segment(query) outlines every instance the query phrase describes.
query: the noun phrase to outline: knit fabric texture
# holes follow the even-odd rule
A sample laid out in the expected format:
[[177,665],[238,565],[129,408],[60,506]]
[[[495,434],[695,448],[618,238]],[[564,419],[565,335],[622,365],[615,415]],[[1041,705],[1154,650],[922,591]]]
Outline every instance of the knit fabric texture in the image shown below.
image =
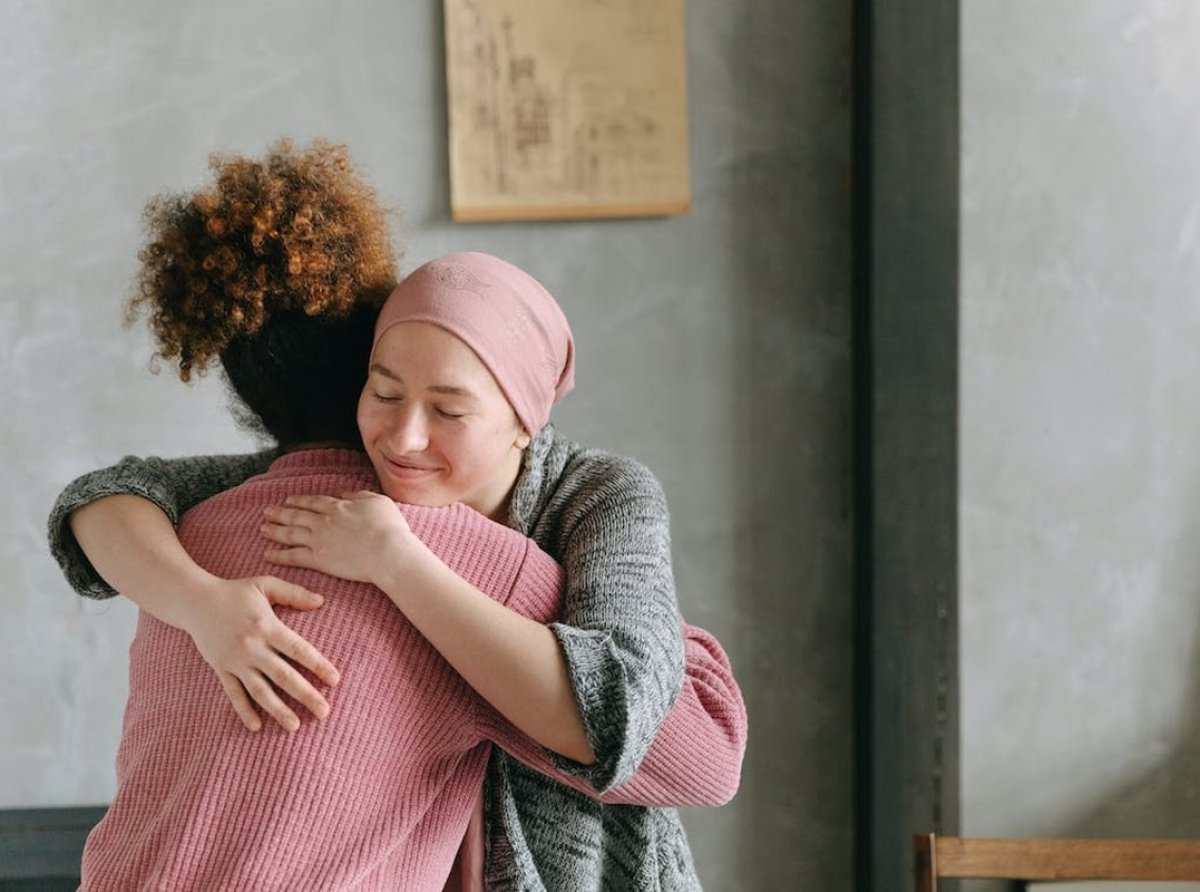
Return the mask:
[[[597,762],[588,768],[561,759],[557,767],[570,786],[520,764],[516,747],[492,753],[486,781],[487,887],[492,892],[537,892],[699,890],[682,824],[673,808],[649,805],[716,805],[729,800],[737,790],[747,731],[745,708],[724,652],[708,632],[680,623],[671,568],[668,514],[660,484],[636,461],[576,445],[549,425],[533,438],[512,497],[510,524],[564,564],[566,580],[562,615],[552,627],[559,639]],[[85,474],[68,486],[56,501],[49,520],[51,549],[73,588],[89,598],[114,595],[78,550],[67,521],[72,510],[105,495],[131,492],[147,497],[174,518],[186,507],[268,466],[274,453],[165,460],[128,458],[113,467]]]
[[[287,611],[286,621],[339,667],[343,679],[325,692],[332,710],[323,723],[303,711],[300,731],[290,735],[271,721],[252,734],[236,719],[218,682],[187,635],[142,612],[130,654],[130,692],[117,762],[118,790],[113,805],[87,841],[83,862],[83,890],[146,888],[210,890],[287,889],[440,890],[445,881],[485,775],[489,735],[515,736],[498,717],[481,722],[488,708],[380,590],[371,586],[263,563],[264,540],[257,534],[262,508],[303,492],[331,495],[375,486],[374,474],[362,455],[348,451],[314,450],[282,456],[267,473],[188,510],[179,526],[180,539],[195,560],[212,573],[234,579],[271,572],[325,595],[325,605],[312,612]],[[402,508],[413,531],[457,574],[516,611],[543,622],[558,613],[562,569],[524,537],[458,504],[448,508]]]

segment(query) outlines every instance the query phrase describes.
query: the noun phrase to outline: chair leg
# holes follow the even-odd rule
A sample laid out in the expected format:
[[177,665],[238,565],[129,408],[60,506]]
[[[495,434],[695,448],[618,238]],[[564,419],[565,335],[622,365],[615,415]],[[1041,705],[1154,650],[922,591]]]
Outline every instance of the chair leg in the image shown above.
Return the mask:
[[915,892],[937,892],[937,876],[935,834],[916,834],[913,839],[914,847],[914,866]]

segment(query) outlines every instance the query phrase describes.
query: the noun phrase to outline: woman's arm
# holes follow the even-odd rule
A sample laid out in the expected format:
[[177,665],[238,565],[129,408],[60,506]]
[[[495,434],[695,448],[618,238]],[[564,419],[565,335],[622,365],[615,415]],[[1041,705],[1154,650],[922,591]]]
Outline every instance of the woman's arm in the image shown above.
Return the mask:
[[[385,590],[418,627],[492,707],[480,713],[484,734],[522,761],[590,795],[597,795],[582,765],[555,760],[539,744],[574,759],[571,747],[580,746],[579,708],[570,706],[571,684],[563,675],[563,658],[550,641],[524,637],[527,625],[546,630],[534,619],[518,614],[477,590],[453,572],[415,538],[393,501],[375,494],[357,494],[342,500],[322,496],[289,498],[286,506],[267,509],[263,533],[286,548],[267,550],[267,560],[376,584]],[[745,707],[723,650],[713,637],[699,628],[686,629],[686,673],[681,693],[632,781],[600,798],[613,803],[668,806],[716,805],[729,800],[737,789],[746,736]],[[561,582],[553,559],[532,546],[521,576],[505,604],[528,605],[553,603]],[[479,598],[487,598],[487,609],[480,609]]]
[[518,613],[470,585],[428,551],[418,539],[413,542],[429,556],[396,562],[373,582],[391,598],[413,624],[471,686],[502,715],[544,747],[584,766],[595,761],[567,673],[565,660],[552,631],[547,626]]
[[486,737],[521,762],[589,796],[607,803],[659,807],[706,807],[726,804],[737,792],[747,736],[746,708],[725,653],[713,635],[698,627],[686,626],[684,632],[686,659],[683,689],[632,779],[600,795],[588,782],[562,769],[556,759],[490,709],[481,709],[480,721]]
[[500,605],[459,577],[418,541],[391,500],[373,493],[340,500],[319,496],[289,498],[285,506],[269,509],[262,534],[284,547],[266,551],[266,559],[277,564],[313,569],[343,578],[371,582],[384,590],[422,633],[482,696],[518,728],[549,749],[566,757],[558,767],[604,792],[633,777],[683,686],[684,644],[674,591],[667,506],[661,487],[647,469],[631,460],[602,455],[586,467],[562,475],[555,492],[557,541],[545,550],[562,558],[567,581],[561,622],[545,627]]
[[190,633],[204,659],[213,667],[237,714],[249,729],[258,730],[262,724],[246,693],[285,728],[295,729],[300,722],[275,689],[288,693],[320,719],[328,713],[328,704],[312,684],[295,671],[289,660],[306,667],[327,684],[336,684],[339,675],[329,662],[274,614],[271,604],[309,610],[319,605],[321,597],[271,576],[240,580],[219,580],[196,565],[179,543],[173,522],[189,506],[264,469],[276,453],[270,452],[247,456],[221,456],[172,460],[127,458],[116,466],[79,477],[60,496],[50,517],[51,548],[72,585],[83,595],[108,598],[120,591],[156,618]]
[[747,737],[747,717],[742,694],[734,678],[728,658],[715,637],[699,627],[685,626],[685,671],[683,689],[633,777],[600,797],[607,803],[673,806],[720,806],[731,800],[738,790]]
[[199,567],[184,550],[166,513],[139,496],[108,496],[75,511],[69,522],[79,544],[103,579],[155,617],[189,634],[207,663],[214,669],[233,707],[248,729],[257,731],[262,727],[250,697],[287,730],[296,731],[300,720],[279,696],[275,688],[288,693],[322,721],[330,711],[327,701],[291,664],[303,665],[329,686],[338,683],[338,673],[323,656],[275,615],[272,604],[310,611],[322,603],[321,597],[296,585],[271,577],[236,580],[222,580]]
[[117,593],[92,566],[88,556],[80,547],[70,523],[71,513],[92,502],[111,495],[129,495],[140,496],[157,506],[173,525],[187,508],[217,493],[228,489],[265,470],[278,455],[278,450],[268,450],[252,454],[207,456],[172,459],[127,457],[115,465],[85,474],[71,482],[56,499],[48,520],[50,550],[72,588],[80,595],[100,599],[112,597]]
[[319,496],[290,497],[284,506],[267,509],[263,535],[285,547],[266,550],[265,559],[281,565],[309,568],[342,578],[370,583],[382,589],[411,622],[467,683],[514,725],[542,745],[574,762],[586,764],[594,760],[555,636],[547,626],[512,609],[475,587],[449,567],[413,533],[395,502],[377,493],[355,493],[341,499]]
[[668,507],[662,487],[647,468],[630,459],[587,451],[568,464],[558,481],[551,501],[534,526],[534,538],[565,566],[566,586],[562,619],[551,626],[564,652],[573,687],[596,759],[593,766],[560,765],[604,793],[625,782],[635,774],[680,693],[684,679],[685,651],[672,568]]
[[[487,734],[514,757],[584,793],[609,803],[668,807],[721,805],[737,792],[747,736],[746,709],[727,657],[717,640],[705,630],[681,624],[676,611],[665,494],[651,473],[633,460],[593,453],[566,468],[536,530],[560,553],[566,570],[563,616],[554,628],[574,630],[579,655],[601,658],[580,661],[594,671],[573,681],[584,718],[607,734],[612,747],[607,753],[591,738],[600,765],[580,766],[538,751],[502,724],[489,726],[496,713],[484,709],[482,718]],[[682,688],[671,706],[664,706],[673,667],[670,644],[681,637],[683,646]],[[601,786],[612,775],[605,772],[604,759],[615,765],[637,761],[633,772],[618,785]],[[639,732],[658,710],[667,711],[639,758]],[[591,716],[586,706],[588,689],[608,691],[614,702],[592,699]],[[545,584],[532,572],[517,583],[532,587]],[[517,592],[509,603],[536,603],[535,597]],[[526,564],[552,560],[547,553],[537,549]],[[578,677],[581,668],[568,659],[568,671]],[[668,679],[655,685],[655,676]]]

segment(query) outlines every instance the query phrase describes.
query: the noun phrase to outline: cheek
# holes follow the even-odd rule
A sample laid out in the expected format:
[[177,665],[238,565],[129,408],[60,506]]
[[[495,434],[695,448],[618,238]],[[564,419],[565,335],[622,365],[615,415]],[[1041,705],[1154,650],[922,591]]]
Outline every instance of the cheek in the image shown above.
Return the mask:
[[514,445],[515,434],[506,425],[499,425],[476,439],[473,450],[474,464],[481,474],[490,474],[495,473],[505,466]]
[[357,411],[357,422],[360,434],[365,442],[369,441],[378,430],[380,423],[377,408],[365,393],[360,398]]
[[475,477],[486,473],[488,468],[495,462],[494,449],[491,439],[481,435],[482,431],[459,428],[439,431],[438,435],[430,445],[448,461],[458,474]]

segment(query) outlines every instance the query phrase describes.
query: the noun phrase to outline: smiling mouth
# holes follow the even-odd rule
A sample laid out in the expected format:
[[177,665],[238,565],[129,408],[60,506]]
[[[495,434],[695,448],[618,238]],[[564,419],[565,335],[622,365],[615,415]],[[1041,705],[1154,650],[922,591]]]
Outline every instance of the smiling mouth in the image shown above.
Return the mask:
[[397,476],[408,477],[421,477],[437,473],[437,467],[417,465],[406,462],[398,461],[389,457],[385,456],[384,457],[390,472]]

